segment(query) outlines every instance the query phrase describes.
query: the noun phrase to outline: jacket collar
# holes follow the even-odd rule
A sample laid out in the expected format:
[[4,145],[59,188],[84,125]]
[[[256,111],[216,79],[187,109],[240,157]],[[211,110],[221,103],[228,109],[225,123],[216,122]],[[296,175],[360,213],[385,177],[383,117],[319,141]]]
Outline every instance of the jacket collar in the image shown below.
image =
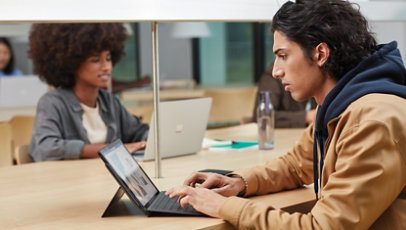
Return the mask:
[[[78,112],[83,112],[83,110],[80,104],[80,102],[74,93],[72,89],[66,88],[59,88],[60,94],[62,95],[65,101],[69,104],[73,111]],[[106,102],[107,101],[103,100],[103,95],[108,92],[101,89],[99,89],[98,96],[97,100],[102,111],[102,112],[106,112],[107,111],[107,107]]]

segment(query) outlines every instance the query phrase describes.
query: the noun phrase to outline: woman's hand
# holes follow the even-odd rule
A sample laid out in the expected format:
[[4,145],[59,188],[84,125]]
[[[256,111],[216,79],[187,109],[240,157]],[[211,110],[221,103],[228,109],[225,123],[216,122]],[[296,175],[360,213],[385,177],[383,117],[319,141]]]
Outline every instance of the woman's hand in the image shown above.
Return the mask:
[[144,149],[146,146],[146,141],[139,141],[141,142],[127,143],[126,142],[125,146],[131,154],[135,153],[137,150]]

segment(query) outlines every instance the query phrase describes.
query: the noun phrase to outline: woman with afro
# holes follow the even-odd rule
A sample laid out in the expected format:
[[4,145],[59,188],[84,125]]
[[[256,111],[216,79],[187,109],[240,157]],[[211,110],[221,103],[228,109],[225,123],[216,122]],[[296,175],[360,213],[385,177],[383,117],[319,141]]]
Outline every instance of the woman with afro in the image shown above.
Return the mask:
[[89,158],[93,158],[98,156],[97,152],[107,144],[117,139],[121,139],[131,153],[145,147],[145,140],[148,134],[148,125],[142,124],[138,118],[128,113],[116,97],[104,90],[108,85],[113,67],[124,54],[124,43],[127,38],[127,32],[121,23],[74,23],[72,24],[36,24],[32,27],[29,39],[29,56],[33,60],[34,72],[44,81],[56,89],[45,94],[40,100],[37,106],[36,116],[33,133],[29,149],[29,153],[35,161]]

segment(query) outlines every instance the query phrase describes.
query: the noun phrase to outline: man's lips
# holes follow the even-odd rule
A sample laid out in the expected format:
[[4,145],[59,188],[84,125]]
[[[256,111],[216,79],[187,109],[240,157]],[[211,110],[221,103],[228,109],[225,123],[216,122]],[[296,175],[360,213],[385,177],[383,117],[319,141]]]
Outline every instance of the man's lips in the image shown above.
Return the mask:
[[285,91],[289,91],[290,89],[290,84],[283,82],[282,83],[284,86]]

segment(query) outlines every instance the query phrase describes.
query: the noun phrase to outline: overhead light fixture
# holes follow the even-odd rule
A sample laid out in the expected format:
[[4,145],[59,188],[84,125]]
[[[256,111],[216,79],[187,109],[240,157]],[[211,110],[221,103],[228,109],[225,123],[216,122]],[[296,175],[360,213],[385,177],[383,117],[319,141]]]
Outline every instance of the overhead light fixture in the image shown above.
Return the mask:
[[171,31],[171,36],[175,38],[198,38],[207,37],[211,35],[209,28],[206,22],[174,22]]
[[191,50],[192,58],[192,72],[193,76],[192,77],[196,83],[200,83],[200,51],[199,38],[208,37],[211,35],[209,27],[206,22],[174,22],[171,31],[171,35],[173,38],[186,39],[190,39],[191,43],[192,51]]

